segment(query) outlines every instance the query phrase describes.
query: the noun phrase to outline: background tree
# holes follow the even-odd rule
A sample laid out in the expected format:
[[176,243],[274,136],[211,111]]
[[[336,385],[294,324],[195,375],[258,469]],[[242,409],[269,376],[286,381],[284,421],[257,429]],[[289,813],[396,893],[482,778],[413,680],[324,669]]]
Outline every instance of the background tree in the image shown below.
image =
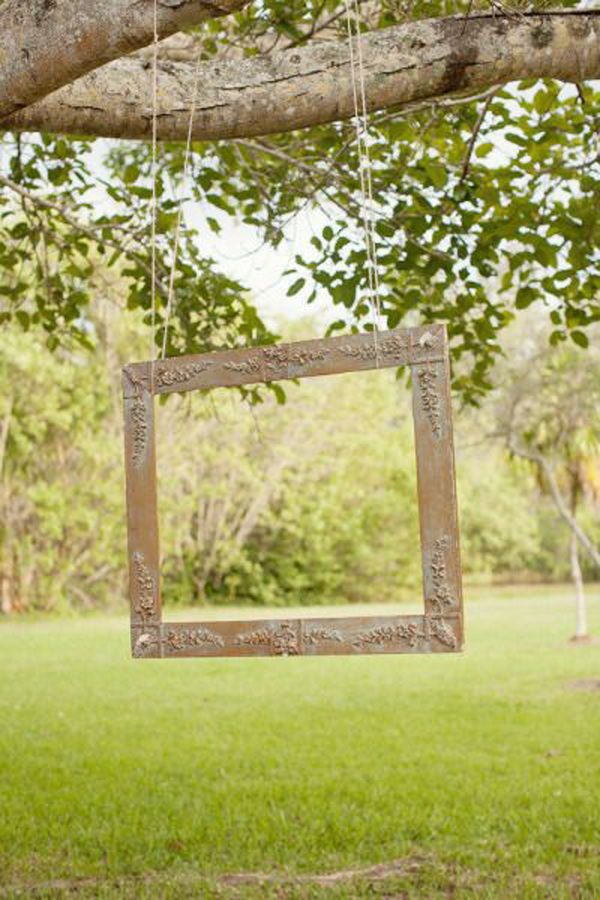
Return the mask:
[[596,340],[587,353],[581,348],[549,349],[543,329],[534,327],[526,340],[522,338],[510,348],[508,360],[501,368],[500,385],[500,399],[496,409],[498,430],[511,454],[528,461],[535,469],[541,487],[551,498],[557,512],[570,531],[570,562],[576,597],[576,619],[575,640],[588,639],[586,605],[579,555],[580,545],[592,561],[597,573],[600,569],[600,550],[587,530],[582,512],[582,501],[588,500],[598,508],[600,497],[600,417],[598,409],[598,398],[600,390],[600,356]]

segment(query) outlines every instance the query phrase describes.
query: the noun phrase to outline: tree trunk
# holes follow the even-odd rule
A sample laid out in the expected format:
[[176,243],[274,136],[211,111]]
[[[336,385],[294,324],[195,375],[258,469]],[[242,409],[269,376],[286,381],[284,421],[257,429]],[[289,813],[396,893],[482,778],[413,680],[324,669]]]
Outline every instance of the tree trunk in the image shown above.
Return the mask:
[[[0,612],[5,615],[10,615],[13,611],[11,584],[12,579],[8,571],[0,571]],[[8,565],[6,561],[4,565]]]
[[577,642],[585,642],[589,641],[587,621],[587,607],[582,575],[579,559],[579,542],[576,534],[572,530],[570,541],[570,553],[571,573],[575,588],[576,614],[576,629],[572,641]]
[[3,552],[3,559],[2,568],[0,571],[0,610],[2,614],[9,615],[17,610],[16,597],[16,577],[17,569],[14,551],[11,546],[5,546]]
[[[566,13],[461,17],[420,21],[370,32],[362,37],[365,89],[369,110],[378,110],[455,94],[463,94],[520,79],[547,77],[573,82],[600,77],[600,12],[571,11]],[[198,95],[192,133],[195,140],[231,139],[288,131],[349,118],[354,114],[354,106],[348,41],[331,42],[304,45],[284,52],[239,59],[210,61],[200,64]],[[2,121],[7,129],[125,138],[148,139],[152,132],[152,76],[147,60],[128,56],[100,68]],[[187,134],[195,66],[184,62],[163,62],[160,67],[157,132],[160,140],[184,140]]]

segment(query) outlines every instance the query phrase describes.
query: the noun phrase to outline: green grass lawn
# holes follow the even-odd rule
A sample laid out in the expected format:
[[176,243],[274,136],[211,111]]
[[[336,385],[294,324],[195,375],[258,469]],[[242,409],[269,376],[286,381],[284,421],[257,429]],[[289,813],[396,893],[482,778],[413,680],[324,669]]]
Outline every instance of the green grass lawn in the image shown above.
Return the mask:
[[[467,648],[461,656],[130,661],[126,621],[118,618],[4,623],[0,628],[0,895],[7,896],[183,897],[600,897],[600,690],[574,689],[573,683],[600,679],[600,645],[574,646],[567,642],[574,625],[569,589],[499,590],[491,600],[480,590],[467,606]],[[358,876],[318,882],[315,875],[392,863],[397,865]],[[593,630],[600,634],[600,590],[589,591]],[[275,876],[262,884],[229,877],[244,872]]]

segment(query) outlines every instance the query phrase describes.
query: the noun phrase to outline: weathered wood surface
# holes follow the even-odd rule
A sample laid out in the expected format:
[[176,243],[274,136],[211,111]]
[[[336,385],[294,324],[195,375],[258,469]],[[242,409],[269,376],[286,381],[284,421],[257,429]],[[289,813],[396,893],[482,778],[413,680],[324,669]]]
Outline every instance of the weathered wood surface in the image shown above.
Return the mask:
[[[369,110],[404,107],[462,93],[477,92],[512,81],[544,77],[579,82],[600,77],[600,10],[519,11],[519,15],[483,14],[413,21],[363,33],[362,51],[365,94]],[[126,36],[133,50],[141,30],[120,27],[123,19],[109,16],[117,6],[135,8],[135,16],[146,17],[146,30],[152,29],[152,3],[129,0],[97,0],[96,4],[73,0],[80,8],[90,7],[99,23],[95,38],[73,41],[73,20],[66,3],[12,1],[1,5],[0,25],[10,19],[11,8],[34,21],[43,5],[62,23],[53,41],[37,42],[21,40],[19,31],[9,28],[0,48],[0,85],[4,86],[5,109],[18,109],[2,123],[7,130],[27,130],[150,140],[152,129],[152,86],[147,59],[127,56],[103,66],[68,85],[74,75],[94,68],[105,54],[120,49],[107,31]],[[186,140],[196,82],[199,87],[192,124],[193,140],[211,141],[278,133],[349,118],[355,114],[348,41],[341,40],[307,40],[290,49],[244,57],[214,58],[201,63],[198,73],[194,63],[160,59],[158,75],[158,140]],[[164,0],[159,7],[170,7],[178,19],[194,6],[213,7],[215,14],[232,9],[235,3],[205,4],[181,0]],[[42,40],[47,31],[44,21],[37,29]],[[65,51],[68,45],[78,45],[74,54]],[[13,100],[30,103],[20,110]],[[61,79],[64,86],[50,95]]]
[[153,396],[138,382],[132,382],[130,376],[123,374],[124,408],[125,462],[130,603],[131,607],[131,625],[143,627],[160,624],[161,618],[159,576],[159,542],[156,479],[156,462]]
[[[423,327],[237,350],[133,364],[123,370],[132,654],[137,658],[208,657],[230,657],[455,652],[462,648],[463,637],[461,580],[455,482],[447,339],[444,326]],[[377,616],[170,623],[161,622],[160,580],[153,394],[176,392],[398,366],[410,364],[413,378],[413,401],[425,615]]]
[[438,619],[420,615],[382,616],[194,622],[166,622],[158,629],[134,629],[133,654],[137,657],[232,657],[381,654],[392,653],[454,652],[460,648],[456,617],[446,619],[442,628]]
[[458,615],[459,639],[462,643],[462,598],[461,575],[451,403],[449,362],[447,352],[441,361],[416,363],[411,366],[413,389],[413,417],[414,421],[419,515],[424,599],[426,616],[443,619],[450,615]]
[[[152,3],[141,3],[137,0],[62,0],[58,3],[53,0],[4,0],[0,6],[0,118],[25,108],[101,66],[151,44],[154,32],[154,12]],[[247,4],[248,0],[221,0],[218,5],[210,0],[169,0],[156,3],[156,25],[159,36],[163,38],[210,18],[236,12],[241,7]],[[119,90],[126,90],[126,85],[122,83]]]
[[147,389],[155,393],[182,392],[226,386],[232,386],[402,366],[417,362],[442,360],[445,349],[443,328],[436,326],[371,333],[364,333],[285,344],[230,350],[169,358],[151,363],[135,363],[126,367],[125,372],[144,383]]

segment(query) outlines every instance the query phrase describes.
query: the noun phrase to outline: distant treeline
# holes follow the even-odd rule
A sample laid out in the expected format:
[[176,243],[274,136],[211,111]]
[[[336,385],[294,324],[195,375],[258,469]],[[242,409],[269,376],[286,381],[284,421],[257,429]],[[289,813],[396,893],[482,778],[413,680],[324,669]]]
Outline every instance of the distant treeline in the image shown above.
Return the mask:
[[[237,393],[222,391],[207,395],[174,397],[158,405],[159,490],[165,602],[274,605],[374,601],[414,597],[421,583],[410,399],[405,383],[388,373],[350,375],[288,385],[284,405],[266,391],[262,403],[252,406]],[[126,361],[147,356],[137,333],[117,333],[98,319],[96,352],[50,353],[36,336],[5,330],[0,348],[0,595],[3,612],[114,607],[125,604],[126,554],[120,386],[120,366]],[[457,453],[464,570],[467,577],[478,580],[563,579],[569,576],[568,535],[549,504],[539,492],[530,472],[480,440],[476,416],[457,417]]]

